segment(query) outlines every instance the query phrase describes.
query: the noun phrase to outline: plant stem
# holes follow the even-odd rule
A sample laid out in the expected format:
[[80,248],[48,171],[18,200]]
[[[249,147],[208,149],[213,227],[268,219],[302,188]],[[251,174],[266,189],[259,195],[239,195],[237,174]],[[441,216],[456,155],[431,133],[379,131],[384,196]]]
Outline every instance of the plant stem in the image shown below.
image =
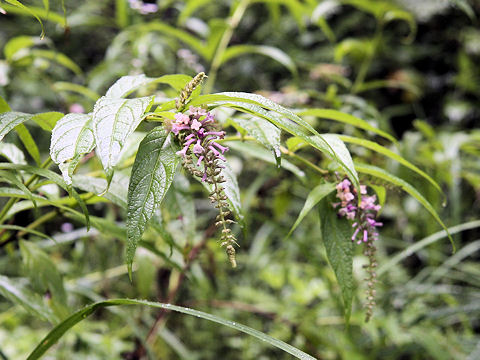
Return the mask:
[[211,63],[210,69],[208,75],[208,79],[204,89],[207,94],[211,92],[216,80],[217,74],[220,67],[222,63],[222,59],[235,30],[243,16],[246,10],[249,5],[251,0],[241,0],[240,2],[233,12],[231,17],[228,22],[228,26],[225,30],[220,40]]

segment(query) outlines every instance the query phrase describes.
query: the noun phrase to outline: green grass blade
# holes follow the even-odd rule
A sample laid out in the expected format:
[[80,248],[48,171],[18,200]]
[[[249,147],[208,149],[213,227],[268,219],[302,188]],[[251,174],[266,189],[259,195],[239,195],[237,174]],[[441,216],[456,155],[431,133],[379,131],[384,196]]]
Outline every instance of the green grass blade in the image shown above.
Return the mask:
[[92,314],[98,309],[112,306],[129,305],[140,305],[167,310],[175,311],[207,320],[226,326],[245,333],[282,350],[302,360],[315,360],[315,358],[292,346],[280,340],[271,337],[259,331],[241,324],[227,320],[211,314],[179,306],[141,300],[127,299],[112,299],[91,304],[73,314],[64,320],[53,329],[37,346],[26,360],[33,360],[38,359],[51,347],[72,327]]

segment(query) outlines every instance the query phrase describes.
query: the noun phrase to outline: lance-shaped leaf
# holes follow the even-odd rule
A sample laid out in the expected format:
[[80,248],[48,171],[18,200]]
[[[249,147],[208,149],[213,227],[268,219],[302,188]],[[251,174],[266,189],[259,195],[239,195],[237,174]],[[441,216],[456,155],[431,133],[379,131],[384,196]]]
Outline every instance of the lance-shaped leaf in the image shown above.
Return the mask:
[[4,137],[4,136],[17,126],[32,118],[33,115],[19,112],[12,112],[8,111],[10,112],[5,112],[0,114],[0,142]]
[[92,151],[95,146],[95,141],[92,126],[92,116],[84,114],[72,113],[65,116],[57,122],[52,132],[50,151],[50,155],[52,159],[59,167],[65,181],[68,185],[72,185],[72,174],[83,155]]
[[297,227],[314,206],[318,204],[323,198],[329,194],[335,189],[335,185],[331,183],[324,183],[326,184],[321,184],[317,186],[310,192],[300,213],[297,219],[289,232],[287,236],[290,236],[291,234]]
[[138,242],[141,238],[147,223],[152,217],[155,211],[159,206],[172,182],[174,177],[175,171],[180,159],[176,154],[178,148],[171,140],[166,131],[159,126],[148,133],[141,143],[132,169],[132,173],[128,190],[127,219],[126,225],[127,229],[127,239],[126,260],[130,277],[131,277],[132,264]]
[[352,233],[352,229],[348,221],[343,218],[339,218],[331,204],[333,198],[330,196],[323,199],[319,204],[319,212],[321,224],[321,232],[324,245],[325,246],[328,260],[334,271],[341,290],[344,304],[346,321],[348,322],[350,317],[354,287],[353,280],[353,255],[354,245],[351,239]]
[[108,182],[110,182],[113,175],[113,168],[118,162],[120,153],[127,139],[141,122],[144,114],[150,107],[153,102],[154,96],[131,99],[124,99],[103,97],[99,99],[95,105],[93,113],[92,125],[97,147],[97,154],[101,161],[107,175]]
[[237,118],[233,120],[236,123],[242,128],[250,135],[260,142],[263,145],[273,152],[274,156],[278,163],[280,162],[281,153],[280,148],[280,136],[281,132],[279,128],[267,121],[263,119],[255,117],[250,118],[252,119],[245,119]]

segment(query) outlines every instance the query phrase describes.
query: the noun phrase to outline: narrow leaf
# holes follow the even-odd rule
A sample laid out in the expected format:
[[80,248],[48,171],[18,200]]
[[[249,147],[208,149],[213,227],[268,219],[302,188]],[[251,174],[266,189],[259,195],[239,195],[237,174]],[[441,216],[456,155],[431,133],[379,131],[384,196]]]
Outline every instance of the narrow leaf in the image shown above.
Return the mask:
[[61,119],[64,115],[63,113],[57,112],[44,112],[46,113],[41,113],[33,115],[34,116],[30,119],[33,121],[43,129],[43,130],[51,132],[55,126],[59,119]]
[[71,315],[55,327],[37,346],[26,360],[34,360],[38,359],[51,347],[71,328],[78,323],[94,313],[98,309],[106,307],[124,305],[140,305],[178,312],[204,319],[232,328],[238,331],[243,332],[284,351],[302,360],[315,360],[315,358],[296,348],[280,340],[273,338],[266,334],[254,329],[238,323],[210,314],[192,309],[174,305],[130,299],[112,299],[91,304]]
[[14,304],[21,306],[31,313],[46,321],[53,322],[55,321],[55,316],[50,308],[44,303],[43,298],[39,295],[26,288],[24,279],[15,278],[15,279],[0,275],[0,295],[12,302]]
[[310,192],[300,213],[294,224],[289,232],[287,236],[290,236],[291,234],[297,227],[314,206],[318,204],[323,198],[335,190],[335,184],[329,183],[324,183],[326,184],[321,184],[317,186]]
[[28,120],[32,118],[33,115],[19,112],[14,112],[8,111],[10,112],[5,112],[0,114],[0,142],[4,137],[4,136],[17,126]]
[[275,47],[270,46],[258,45],[235,45],[227,48],[222,57],[221,64],[225,63],[229,61],[234,58],[238,57],[242,55],[251,54],[258,54],[266,56],[271,58],[284,66],[295,76],[298,74],[296,66],[293,60],[283,51]]
[[113,175],[113,168],[119,160],[121,151],[127,139],[133,132],[143,119],[143,115],[150,107],[153,101],[154,97],[148,97],[129,99],[109,98],[104,96],[98,100],[94,107],[92,125],[97,147],[97,153],[106,172],[109,183]]
[[356,168],[359,172],[363,173],[382,179],[400,187],[409,194],[422,204],[425,208],[442,227],[447,233],[447,235],[452,245],[453,250],[455,253],[455,245],[453,240],[449,233],[447,228],[431,204],[411,185],[402,179],[395,176],[391,174],[380,168],[373,166],[365,164],[356,164]]
[[[127,208],[127,193],[129,178],[117,172],[113,177],[112,181],[107,192],[101,195],[113,203],[125,209]],[[99,194],[103,192],[107,186],[107,182],[105,179],[82,175],[74,175],[72,178],[73,185],[78,188],[84,191]]]
[[0,96],[0,113],[2,113],[6,112],[11,111],[11,109],[7,102],[4,98]]
[[65,183],[61,176],[49,170],[32,166],[6,163],[0,163],[0,169],[8,169],[21,170],[44,177],[50,180],[68,192],[75,200],[79,205],[83,212],[86,219],[87,227],[89,227],[89,216],[87,208],[85,203],[81,197],[79,196],[77,192]]
[[141,143],[132,169],[132,173],[128,190],[127,219],[126,225],[127,229],[127,237],[126,260],[130,277],[132,266],[137,244],[141,238],[147,224],[162,201],[173,180],[176,168],[180,160],[176,153],[178,147],[172,142],[171,138],[163,128],[157,127],[148,133]]
[[354,245],[351,239],[352,233],[352,229],[348,221],[343,218],[339,218],[331,204],[333,199],[330,196],[322,200],[319,204],[319,212],[321,224],[321,232],[327,255],[328,260],[334,271],[341,290],[345,311],[346,322],[348,323],[350,316],[354,289],[353,274],[353,261]]
[[50,151],[50,155],[52,159],[59,167],[65,181],[68,185],[72,185],[72,175],[82,156],[89,153],[95,148],[95,141],[92,126],[92,116],[84,114],[73,113],[66,115],[57,122],[52,132]]
[[39,166],[41,162],[39,150],[33,138],[28,130],[25,126],[24,124],[20,124],[15,127],[15,129],[20,139],[28,153],[29,153],[36,163]]
[[17,0],[4,0],[8,3],[17,7],[23,11],[30,14],[35,17],[40,24],[41,26],[41,30],[40,39],[43,39],[45,35],[45,32],[43,23],[39,16],[37,16],[37,14],[28,7],[24,5],[20,2]]
[[402,164],[423,177],[427,180],[441,193],[443,193],[442,190],[436,181],[434,180],[427,174],[416,166],[405,159],[401,156],[386,148],[374,142],[367,140],[359,138],[348,136],[343,135],[339,135],[339,138],[345,142],[354,144],[362,146],[372,150],[376,152],[386,156]]
[[335,110],[329,109],[309,109],[305,110],[302,110],[296,114],[302,116],[313,116],[330,120],[336,121],[354,126],[361,129],[373,132],[393,142],[396,142],[395,138],[386,132],[379,129],[371,125],[367,122],[352,115]]

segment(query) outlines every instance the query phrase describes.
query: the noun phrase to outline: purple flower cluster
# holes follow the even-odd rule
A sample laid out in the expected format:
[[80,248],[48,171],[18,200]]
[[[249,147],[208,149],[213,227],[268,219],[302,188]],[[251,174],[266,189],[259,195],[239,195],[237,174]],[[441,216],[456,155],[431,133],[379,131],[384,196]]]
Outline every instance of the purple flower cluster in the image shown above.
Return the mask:
[[145,15],[146,14],[154,13],[158,11],[158,5],[153,3],[146,3],[140,0],[129,0],[130,9],[131,8]]
[[355,220],[352,226],[355,230],[352,237],[352,241],[356,241],[357,244],[366,243],[370,240],[378,240],[378,233],[375,228],[384,225],[380,222],[377,222],[375,219],[381,206],[375,203],[377,200],[376,195],[368,196],[366,186],[362,185],[360,186],[361,196],[362,194],[360,205],[358,202],[357,190],[348,179],[345,179],[336,186],[337,192],[337,196],[341,201],[340,203],[332,204],[336,207],[340,206],[338,214],[350,220]]
[[[214,117],[211,113],[202,108],[190,106],[188,114],[178,113],[175,116],[175,121],[165,124],[167,128],[177,136],[181,135],[181,139],[183,148],[177,154],[185,158],[192,152],[197,158],[197,167],[204,163],[204,172],[202,177],[202,181],[207,181],[207,165],[206,160],[219,159],[226,162],[226,160],[223,154],[230,149],[219,144],[217,140],[223,139],[225,135],[225,131],[218,131]],[[216,165],[221,168],[223,166]]]

